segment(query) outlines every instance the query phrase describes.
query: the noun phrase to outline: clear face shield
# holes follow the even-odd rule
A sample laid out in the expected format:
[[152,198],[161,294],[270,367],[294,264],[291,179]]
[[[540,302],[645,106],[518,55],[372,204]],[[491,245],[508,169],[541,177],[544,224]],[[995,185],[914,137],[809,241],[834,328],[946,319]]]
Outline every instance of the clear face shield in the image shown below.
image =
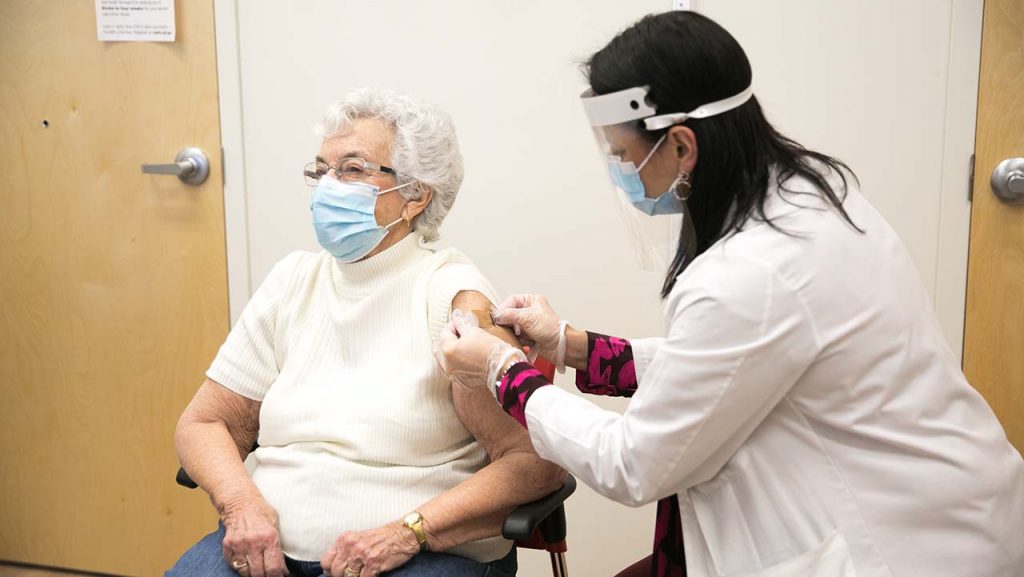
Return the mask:
[[615,191],[614,197],[633,243],[636,255],[642,269],[659,272],[665,270],[676,250],[681,230],[688,230],[694,241],[692,222],[682,226],[680,220],[689,218],[684,199],[677,196],[675,183],[667,190],[654,191],[649,195],[640,176],[641,172],[664,143],[666,134],[652,145],[645,132],[661,130],[683,122],[690,118],[704,118],[725,112],[744,104],[753,95],[750,87],[735,96],[704,105],[688,113],[674,113],[658,115],[655,106],[648,97],[649,87],[636,87],[597,96],[588,90],[580,96],[600,152],[609,172],[610,181]]

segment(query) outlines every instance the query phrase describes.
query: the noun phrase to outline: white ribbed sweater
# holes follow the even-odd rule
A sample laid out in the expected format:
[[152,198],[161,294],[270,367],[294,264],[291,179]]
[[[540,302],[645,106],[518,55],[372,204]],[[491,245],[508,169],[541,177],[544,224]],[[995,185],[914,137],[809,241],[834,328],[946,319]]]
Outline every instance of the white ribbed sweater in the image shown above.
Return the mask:
[[[251,299],[207,373],[207,377],[248,398],[261,400],[259,447],[255,454],[254,482],[279,515],[283,549],[289,557],[316,561],[343,531],[372,529],[399,518],[469,477],[487,463],[487,455],[457,417],[451,400],[450,383],[432,357],[431,342],[449,317],[452,298],[461,290],[476,290],[495,300],[494,290],[467,258],[451,249],[435,253],[422,247],[420,237],[414,233],[378,255],[358,263],[340,264],[327,253],[294,252],[277,264]],[[508,553],[510,542],[497,538],[464,544],[449,551],[478,561],[493,561]]]

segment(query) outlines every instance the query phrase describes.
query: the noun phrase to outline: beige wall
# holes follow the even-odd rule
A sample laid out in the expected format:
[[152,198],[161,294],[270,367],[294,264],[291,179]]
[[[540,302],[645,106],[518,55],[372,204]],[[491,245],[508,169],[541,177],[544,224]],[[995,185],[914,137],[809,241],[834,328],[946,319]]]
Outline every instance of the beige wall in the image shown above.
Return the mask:
[[[444,242],[468,253],[502,292],[539,292],[548,295],[558,312],[578,326],[626,336],[662,334],[657,274],[637,270],[577,98],[583,84],[576,65],[628,24],[646,13],[670,9],[670,0],[599,1],[477,0],[366,2],[307,1],[300,3],[218,0],[218,36],[227,181],[229,252],[234,317],[275,261],[293,249],[318,249],[309,222],[308,193],[299,172],[319,148],[311,128],[331,100],[353,88],[373,83],[409,92],[441,105],[455,117],[467,166],[465,186],[442,232]],[[981,0],[868,0],[858,3],[814,0],[701,0],[696,6],[735,34],[753,61],[755,92],[774,124],[806,145],[845,159],[859,174],[865,194],[901,233],[937,302],[940,319],[958,354],[962,331],[968,212],[966,200],[967,162],[972,147]],[[605,575],[649,552],[655,510],[650,506],[635,510],[610,503],[583,486],[570,503],[570,567],[576,575]],[[521,575],[547,575],[545,556],[523,552]],[[619,411],[622,402],[597,401]]]

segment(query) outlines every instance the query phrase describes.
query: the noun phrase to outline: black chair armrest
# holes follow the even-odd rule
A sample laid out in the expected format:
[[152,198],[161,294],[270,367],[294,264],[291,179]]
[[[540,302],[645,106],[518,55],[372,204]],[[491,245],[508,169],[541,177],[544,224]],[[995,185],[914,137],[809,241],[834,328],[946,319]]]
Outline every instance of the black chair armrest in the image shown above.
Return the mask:
[[563,504],[576,489],[576,480],[572,475],[568,475],[562,487],[548,496],[536,501],[522,505],[513,510],[505,520],[502,529],[502,534],[506,539],[519,540],[529,539],[536,528],[540,527],[542,536],[547,543],[554,543],[564,540],[566,535],[566,526],[565,513]]
[[176,476],[176,480],[177,484],[190,489],[194,489],[198,487],[198,486],[189,476],[182,466],[178,471]]

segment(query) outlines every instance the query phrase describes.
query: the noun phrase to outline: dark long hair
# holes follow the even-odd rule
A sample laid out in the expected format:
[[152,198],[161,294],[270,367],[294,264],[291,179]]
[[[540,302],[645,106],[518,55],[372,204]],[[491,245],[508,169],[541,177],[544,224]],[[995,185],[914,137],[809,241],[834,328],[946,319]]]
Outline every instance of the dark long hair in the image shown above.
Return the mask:
[[[692,187],[688,205],[697,240],[696,254],[686,254],[682,233],[675,256],[668,270],[660,295],[665,299],[691,260],[754,217],[780,230],[764,213],[771,174],[774,169],[778,186],[795,175],[809,180],[853,228],[857,228],[843,207],[847,186],[847,175],[857,178],[845,163],[830,156],[807,149],[774,128],[765,117],[755,96],[738,108],[706,119],[689,119],[683,124],[694,130],[700,157],[691,177]],[[690,11],[674,11],[645,17],[615,37],[585,63],[584,70],[594,94],[604,94],[639,86],[650,86],[649,95],[659,114],[691,111],[697,107],[738,94],[751,84],[751,66],[741,46],[726,30],[708,18]],[[648,132],[638,120],[636,129],[653,143],[669,129]],[[843,185],[838,191],[826,180],[829,172],[838,173]]]

